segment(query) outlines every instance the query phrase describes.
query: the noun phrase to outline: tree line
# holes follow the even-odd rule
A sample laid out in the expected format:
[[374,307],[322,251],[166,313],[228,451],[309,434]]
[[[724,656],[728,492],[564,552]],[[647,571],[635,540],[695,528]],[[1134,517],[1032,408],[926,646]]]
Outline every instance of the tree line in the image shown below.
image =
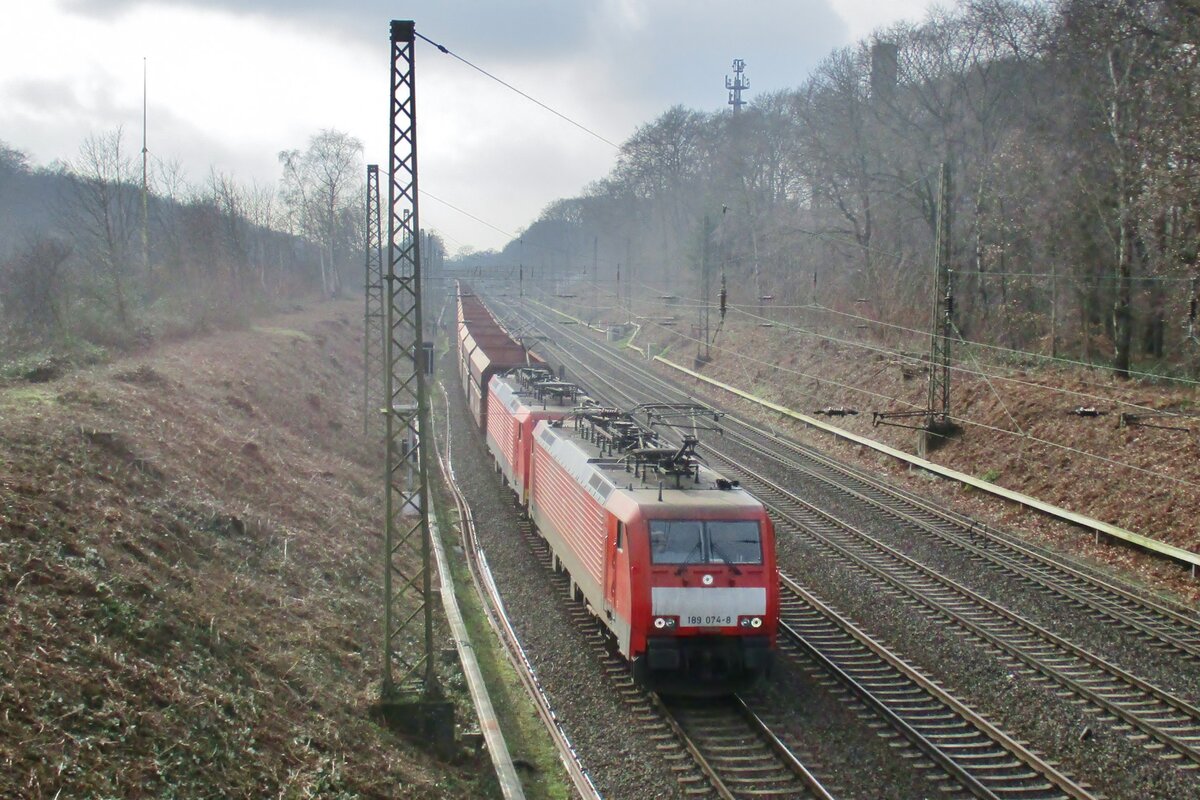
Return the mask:
[[1194,324],[1200,211],[1198,59],[1200,55],[1200,12],[1192,2],[1138,0],[1063,0],[1050,4],[1017,0],[971,0],[951,9],[932,11],[923,22],[895,24],[852,46],[832,52],[794,89],[756,96],[740,113],[671,108],[623,142],[615,168],[576,197],[555,201],[503,253],[477,255],[466,263],[522,263],[535,273],[577,274],[611,287],[622,262],[627,280],[662,289],[686,286],[695,298],[705,255],[729,278],[730,302],[826,307],[910,330],[928,330],[940,166],[950,168],[951,263],[957,331],[963,338],[1046,355],[1106,361],[1125,376],[1135,362],[1169,370],[1197,357]]
[[343,275],[361,272],[363,256],[364,174],[360,141],[334,129],[312,135],[305,149],[285,150],[278,155],[283,174],[279,187],[244,181],[214,168],[201,182],[189,182],[180,163],[155,161],[148,168],[144,201],[142,162],[119,130],[87,137],[74,158],[35,169],[23,153],[0,142],[0,350],[11,354],[77,342],[123,349],[159,336],[175,336],[237,323],[285,301],[318,292],[333,297],[343,290]]

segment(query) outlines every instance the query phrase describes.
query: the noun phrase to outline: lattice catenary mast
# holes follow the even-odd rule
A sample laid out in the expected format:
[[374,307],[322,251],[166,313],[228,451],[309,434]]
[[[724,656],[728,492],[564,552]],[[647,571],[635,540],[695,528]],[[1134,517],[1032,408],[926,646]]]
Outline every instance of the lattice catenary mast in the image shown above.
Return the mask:
[[382,698],[385,704],[437,696],[433,654],[433,623],[427,453],[423,433],[430,430],[425,374],[420,365],[423,338],[420,294],[416,90],[414,57],[415,29],[413,21],[391,21],[390,153],[386,279],[385,459],[386,502],[385,511],[384,632]]
[[378,164],[369,164],[367,168],[366,198],[367,204],[364,238],[365,243],[364,384],[364,436],[378,430],[381,422],[380,412],[385,406],[385,372],[387,365],[385,354],[386,341],[381,216]]
[[950,424],[950,345],[953,326],[953,299],[950,268],[951,258],[952,213],[951,192],[951,167],[948,162],[942,164],[939,173],[939,198],[934,249],[933,304],[931,320],[928,395],[927,407],[929,415],[926,427],[934,433]]

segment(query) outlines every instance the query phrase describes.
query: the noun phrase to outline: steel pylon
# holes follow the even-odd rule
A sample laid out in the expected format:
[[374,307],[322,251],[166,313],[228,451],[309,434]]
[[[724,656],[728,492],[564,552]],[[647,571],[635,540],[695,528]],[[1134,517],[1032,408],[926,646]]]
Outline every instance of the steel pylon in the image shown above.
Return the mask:
[[423,431],[430,431],[428,397],[422,359],[422,326],[418,194],[416,90],[414,55],[415,30],[413,21],[391,21],[391,80],[387,258],[384,279],[386,286],[386,368],[385,372],[386,512],[384,593],[385,607],[384,669],[382,683],[383,702],[393,702],[415,694],[426,696],[435,689],[428,483],[428,455]]
[[381,216],[378,164],[367,165],[365,254],[364,372],[364,437],[380,430],[382,423],[381,411],[385,406],[386,339]]
[[951,245],[952,239],[951,170],[949,163],[943,163],[939,172],[939,198],[935,233],[933,289],[933,305],[931,322],[928,392],[927,406],[928,412],[927,427],[931,430],[949,424],[951,411],[950,394],[951,337],[953,330],[953,299],[950,268],[952,255]]

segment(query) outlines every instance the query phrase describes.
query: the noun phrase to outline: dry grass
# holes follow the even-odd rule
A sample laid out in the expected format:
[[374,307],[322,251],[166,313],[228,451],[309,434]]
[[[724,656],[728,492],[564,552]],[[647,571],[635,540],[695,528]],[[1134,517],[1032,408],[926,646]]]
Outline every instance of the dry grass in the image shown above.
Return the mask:
[[131,362],[67,375],[49,384],[0,386],[0,765],[0,797],[474,797],[474,776],[438,762],[372,722],[368,712],[377,689],[378,467],[371,456],[379,447],[360,441],[358,305],[345,302],[286,316],[261,329],[217,335],[167,347]]
[[[995,365],[986,371],[1005,374],[1006,380],[953,373],[953,414],[977,422],[931,456],[936,462],[1191,551],[1200,551],[1200,517],[1197,513],[1200,481],[1200,426],[1193,422],[1192,434],[1141,427],[1118,428],[1116,399],[1162,410],[1194,410],[1200,401],[1197,387],[1118,380],[1100,371],[1069,367],[1037,368]],[[915,451],[916,433],[898,427],[872,427],[871,411],[905,411],[926,405],[925,369],[906,369],[896,356],[784,330],[728,321],[705,373],[797,410],[811,412],[831,407],[850,407],[861,413],[829,420],[834,424],[909,452]],[[1028,535],[1032,539],[1125,570],[1133,578],[1196,603],[1200,598],[1200,583],[1187,577],[1180,568],[1120,547],[1095,546],[1084,532],[975,492],[965,492],[946,482],[932,482],[907,473],[894,462],[804,430],[803,426],[696,383],[696,391],[739,406],[745,413],[890,476],[917,491],[935,495],[973,515]],[[689,366],[697,345],[681,337],[658,334],[659,344],[673,347],[668,357]],[[895,344],[872,340],[860,332],[827,330],[827,335],[879,348]],[[1094,406],[1115,412],[1098,418],[1084,418],[1068,413],[1077,406]],[[911,407],[868,395],[862,389],[908,401]],[[1057,443],[1060,448],[1039,443],[1038,439]]]

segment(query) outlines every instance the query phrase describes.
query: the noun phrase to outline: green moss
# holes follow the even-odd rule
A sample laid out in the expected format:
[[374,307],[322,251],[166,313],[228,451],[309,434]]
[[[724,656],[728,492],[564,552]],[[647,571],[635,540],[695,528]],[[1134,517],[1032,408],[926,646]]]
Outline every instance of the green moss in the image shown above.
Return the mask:
[[67,338],[58,342],[52,347],[17,355],[0,362],[0,379],[28,380],[31,373],[41,370],[48,370],[56,374],[75,368],[105,363],[110,359],[108,353],[104,348],[81,339]]
[[[995,483],[1001,475],[1000,470],[993,468],[989,468],[976,477],[980,480],[989,483]],[[963,483],[961,487],[961,492],[970,492],[976,488],[970,484]]]
[[51,403],[55,398],[55,393],[49,388],[39,385],[19,386],[7,389],[0,389],[0,407],[18,408],[38,406]]

